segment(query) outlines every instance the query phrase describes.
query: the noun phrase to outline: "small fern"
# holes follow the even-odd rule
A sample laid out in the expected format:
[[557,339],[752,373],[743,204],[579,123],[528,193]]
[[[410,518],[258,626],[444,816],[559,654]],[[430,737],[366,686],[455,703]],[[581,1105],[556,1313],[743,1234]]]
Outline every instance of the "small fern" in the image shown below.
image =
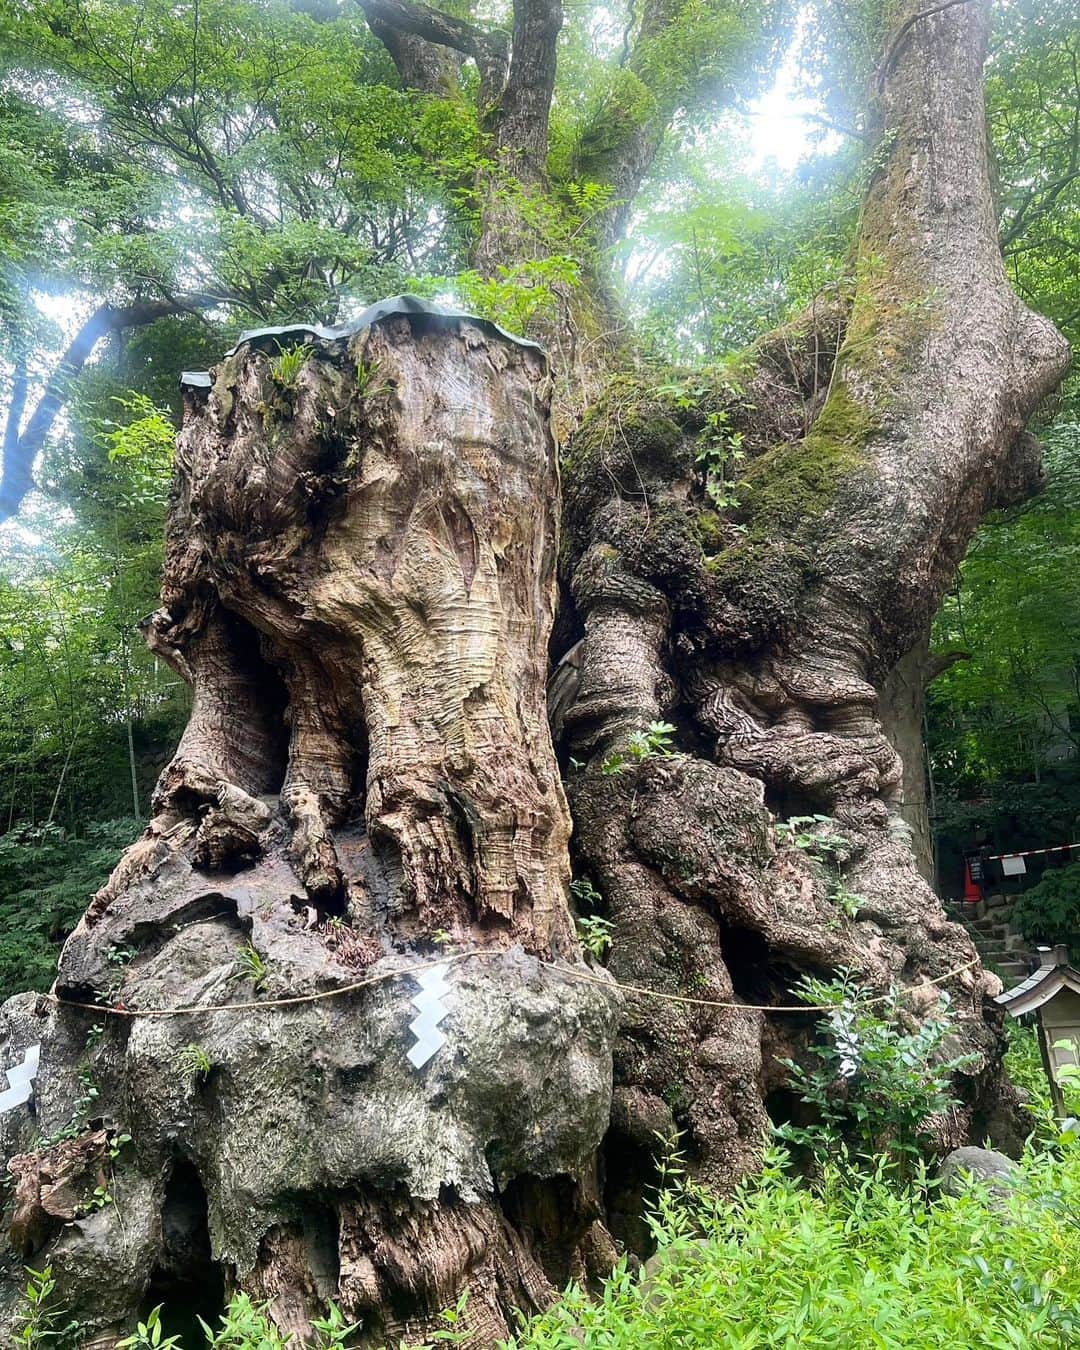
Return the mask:
[[609,920],[597,915],[589,915],[577,918],[578,936],[582,949],[595,959],[600,960],[611,945],[613,924]]
[[273,382],[283,389],[292,391],[296,387],[301,371],[315,350],[308,344],[299,344],[286,349],[278,342],[278,355],[270,359],[269,372]]
[[235,957],[236,969],[228,976],[231,982],[250,978],[256,992],[261,989],[268,975],[268,968],[266,962],[249,941],[239,948]]
[[205,1080],[209,1075],[213,1066],[208,1054],[201,1046],[191,1043],[181,1049],[175,1056],[175,1064],[178,1072],[197,1081]]

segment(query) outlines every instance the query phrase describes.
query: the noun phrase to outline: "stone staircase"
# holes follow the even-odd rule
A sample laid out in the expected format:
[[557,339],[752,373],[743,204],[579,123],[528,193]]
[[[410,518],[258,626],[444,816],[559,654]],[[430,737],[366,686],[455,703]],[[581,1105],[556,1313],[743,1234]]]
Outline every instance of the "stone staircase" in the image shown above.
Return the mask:
[[1024,980],[1039,963],[1036,954],[1019,932],[1012,928],[1009,921],[1013,898],[1000,895],[992,895],[976,906],[952,905],[952,916],[958,919],[969,931],[985,965],[991,968],[1000,976],[1008,988]]

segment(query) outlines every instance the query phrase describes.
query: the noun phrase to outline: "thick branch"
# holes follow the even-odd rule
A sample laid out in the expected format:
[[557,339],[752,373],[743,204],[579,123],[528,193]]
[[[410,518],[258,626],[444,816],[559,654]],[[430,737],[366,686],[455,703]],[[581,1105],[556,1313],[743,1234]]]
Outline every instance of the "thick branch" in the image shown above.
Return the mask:
[[[457,51],[475,60],[480,76],[482,102],[488,102],[496,96],[506,78],[507,60],[506,34],[499,30],[485,30],[425,4],[418,0],[362,0],[362,7],[376,35],[385,42],[384,33],[388,30],[422,39]],[[387,42],[389,52],[394,58],[394,48]]]
[[499,148],[517,155],[516,173],[526,180],[542,179],[547,150],[549,116],[556,71],[556,49],[563,18],[560,0],[515,0],[510,70],[496,117],[496,140]]
[[373,34],[382,42],[392,59],[404,86],[422,93],[433,94],[447,94],[457,86],[458,75],[464,56],[459,50],[440,45],[399,29],[370,14],[368,24]]

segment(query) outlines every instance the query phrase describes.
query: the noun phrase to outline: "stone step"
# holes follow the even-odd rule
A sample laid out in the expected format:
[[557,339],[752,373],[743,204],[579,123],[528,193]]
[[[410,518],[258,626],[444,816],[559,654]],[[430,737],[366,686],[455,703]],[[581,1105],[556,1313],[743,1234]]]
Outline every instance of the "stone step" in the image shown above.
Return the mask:
[[1003,940],[986,939],[976,936],[974,940],[976,948],[982,953],[996,953],[1003,954],[1010,950],[1007,942]]
[[984,930],[973,930],[972,937],[977,941],[984,941],[996,943],[1005,943],[1011,935],[1011,931],[1004,926],[998,926],[992,929]]
[[1029,965],[1028,961],[1006,960],[996,964],[996,969],[1004,981],[1020,982],[1029,975]]

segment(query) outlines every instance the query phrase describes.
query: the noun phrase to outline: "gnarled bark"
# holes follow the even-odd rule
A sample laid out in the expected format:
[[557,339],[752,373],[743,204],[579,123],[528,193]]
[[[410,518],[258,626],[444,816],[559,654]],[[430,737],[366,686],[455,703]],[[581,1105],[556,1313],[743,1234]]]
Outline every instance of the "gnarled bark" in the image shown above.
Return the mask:
[[[599,407],[571,446],[567,476],[567,570],[583,644],[574,653],[574,694],[559,698],[568,754],[584,766],[569,778],[578,863],[604,895],[614,925],[610,969],[620,978],[685,996],[789,1003],[794,976],[846,967],[885,989],[891,982],[911,991],[913,1007],[931,1006],[943,981],[958,1020],[958,1038],[978,1057],[961,1084],[963,1103],[940,1127],[943,1147],[985,1128],[1009,1104],[1001,1081],[997,984],[918,872],[900,814],[901,765],[878,716],[877,691],[924,630],[980,518],[1007,480],[1030,477],[1030,440],[1022,429],[1067,366],[1067,346],[1047,322],[1021,305],[1005,281],[991,201],[980,80],[985,45],[986,5],[967,3],[921,17],[902,6],[881,72],[878,169],[868,192],[858,239],[857,282],[839,348],[828,324],[776,362],[776,342],[759,352],[740,394],[723,389],[691,411],[624,381]],[[755,1164],[767,1106],[786,1111],[783,1075],[775,1068],[775,1049],[796,1053],[807,1027],[791,1016],[700,1009],[676,1016],[669,1007],[631,998],[617,1047],[614,1123],[606,1154],[621,1161],[624,1176],[610,1186],[622,1209],[635,1207],[645,1178],[649,1131],[682,1127],[693,1162],[717,1186],[729,1186]],[[853,920],[829,896],[829,885],[800,851],[784,846],[771,818],[828,814],[847,837],[844,886],[860,900]],[[695,458],[709,450],[707,414],[719,407],[744,432],[748,460],[718,511],[702,492]],[[661,717],[676,723],[679,755],[629,759],[611,775],[611,757]],[[766,372],[788,395],[759,398]],[[831,369],[822,378],[817,359],[832,348]],[[783,409],[807,413],[806,434]],[[645,1164],[635,1183],[627,1159]]]
[[[544,687],[554,596],[558,485],[545,358],[481,323],[412,312],[386,316],[349,338],[317,342],[294,383],[276,376],[272,342],[246,341],[216,369],[212,388],[189,390],[170,514],[163,606],[147,625],[150,644],[195,685],[192,720],[155,793],[153,819],[66,945],[55,989],[59,1004],[36,1026],[21,1003],[5,1012],[8,1045],[43,1041],[34,1115],[44,1133],[68,1123],[84,1062],[100,1093],[75,1122],[133,1136],[114,1166],[115,1205],[80,1210],[61,1236],[23,1220],[18,1231],[35,1263],[52,1262],[68,1305],[90,1331],[118,1334],[138,1310],[156,1270],[183,1275],[169,1246],[171,1178],[184,1177],[188,1206],[202,1207],[220,1282],[267,1300],[281,1327],[305,1335],[324,1298],[333,1297],[372,1343],[423,1334],[466,1285],[471,1292],[465,1323],[483,1344],[508,1333],[512,1308],[542,1306],[597,1247],[596,1150],[610,1114],[610,1051],[619,1000],[601,972],[588,983],[570,977],[584,970],[567,905],[569,819],[547,728]],[[418,1069],[408,1059],[417,985],[408,971],[446,961],[442,1048]],[[134,1014],[105,1018],[64,1005],[98,999]],[[34,1121],[20,1109],[4,1143],[29,1143]],[[137,1016],[138,1009],[198,1008],[180,1017]],[[104,1020],[100,1045],[86,1036]]]
[[[930,13],[900,5],[879,77],[880,150],[859,233],[856,286],[760,343],[746,369],[688,408],[638,377],[615,378],[567,449],[564,564],[573,645],[552,684],[553,718],[568,771],[578,872],[598,889],[613,927],[612,974],[652,992],[619,1000],[607,977],[582,965],[567,905],[569,819],[542,706],[559,517],[548,369],[539,353],[478,322],[408,312],[382,317],[351,337],[319,338],[297,378],[287,381],[258,340],[244,342],[190,398],[179,449],[162,609],[148,622],[148,641],[196,687],[191,724],[154,797],[154,818],[68,941],[48,1015],[17,999],[3,1013],[10,1058],[43,1041],[34,1112],[46,1132],[69,1120],[80,1064],[90,1065],[100,1093],[78,1124],[133,1135],[112,1182],[117,1205],[85,1213],[57,1237],[31,1205],[17,1232],[58,1273],[68,1305],[105,1337],[126,1325],[157,1271],[207,1270],[268,1300],[280,1325],[304,1334],[318,1301],[333,1295],[371,1338],[420,1334],[465,1285],[477,1343],[505,1334],[511,1308],[543,1305],[561,1281],[602,1269],[618,1239],[635,1246],[656,1137],[681,1130],[689,1162],[708,1185],[726,1189],[755,1166],[769,1125],[792,1106],[780,1057],[804,1050],[813,1018],[788,1011],[799,976],[851,969],[873,988],[901,987],[914,1020],[949,992],[966,1067],[959,1107],[933,1123],[941,1146],[1010,1132],[1013,1097],[1001,1074],[995,981],[918,873],[900,813],[901,767],[881,722],[878,692],[921,635],[982,512],[1034,475],[1025,421],[1065,368],[1065,344],[1010,293],[996,246],[980,100],[986,5],[965,0]],[[501,105],[504,127],[550,97],[558,7],[521,0]],[[447,1044],[417,1073],[407,1057],[418,966],[447,959]],[[843,836],[844,907],[824,870],[775,829],[779,819],[827,813]],[[406,3],[377,6],[378,19],[423,42],[446,16]],[[23,1108],[0,1122],[21,1176],[33,1179],[32,1116]],[[64,1005],[96,998],[125,1004],[97,1047],[85,1036],[98,1015]],[[516,173],[543,186],[539,144],[515,132]],[[717,427],[739,428],[747,462],[732,474]],[[639,739],[661,717],[675,724],[671,754]],[[702,483],[701,451],[727,486]],[[146,1010],[180,1005],[197,1010],[161,1020]],[[455,51],[480,39],[458,27]]]

